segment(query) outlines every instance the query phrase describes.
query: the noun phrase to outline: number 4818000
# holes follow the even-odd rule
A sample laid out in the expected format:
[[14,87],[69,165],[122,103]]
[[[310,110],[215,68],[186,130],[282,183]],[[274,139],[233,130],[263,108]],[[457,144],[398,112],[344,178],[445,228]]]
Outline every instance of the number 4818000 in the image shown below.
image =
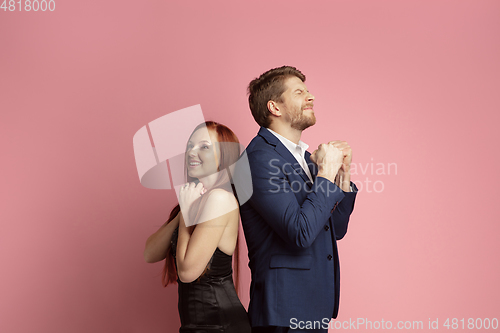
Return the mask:
[[15,10],[22,11],[44,11],[42,12],[49,11],[54,11],[56,5],[54,0],[22,0],[14,1],[16,0],[4,0],[0,8],[6,11],[17,11]]

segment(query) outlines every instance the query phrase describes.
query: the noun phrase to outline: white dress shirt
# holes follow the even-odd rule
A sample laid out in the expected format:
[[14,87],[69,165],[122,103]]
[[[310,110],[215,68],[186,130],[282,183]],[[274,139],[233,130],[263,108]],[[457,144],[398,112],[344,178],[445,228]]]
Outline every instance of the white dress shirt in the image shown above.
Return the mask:
[[267,128],[271,133],[277,137],[290,152],[296,159],[301,166],[312,183],[313,181],[312,176],[306,162],[305,157],[305,152],[309,146],[300,139],[298,145],[279,134],[275,132],[268,128]]

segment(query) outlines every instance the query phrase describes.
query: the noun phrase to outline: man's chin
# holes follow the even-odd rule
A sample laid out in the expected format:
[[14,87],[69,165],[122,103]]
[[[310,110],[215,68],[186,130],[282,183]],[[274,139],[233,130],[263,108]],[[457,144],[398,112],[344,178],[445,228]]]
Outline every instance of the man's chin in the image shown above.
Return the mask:
[[312,117],[308,118],[309,119],[304,119],[301,121],[291,125],[292,128],[297,129],[302,131],[306,129],[311,126],[313,126],[316,122],[316,118],[313,114]]
[[314,114],[312,116],[311,122],[309,126],[311,126],[315,124],[316,122],[316,118]]

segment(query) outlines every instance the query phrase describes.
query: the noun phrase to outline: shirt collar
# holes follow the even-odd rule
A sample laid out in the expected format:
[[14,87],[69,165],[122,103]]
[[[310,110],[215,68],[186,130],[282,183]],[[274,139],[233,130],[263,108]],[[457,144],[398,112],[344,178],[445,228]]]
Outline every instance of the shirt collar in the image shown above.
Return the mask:
[[300,140],[298,144],[296,144],[288,139],[268,128],[267,128],[270,132],[278,138],[289,151],[293,152],[298,148],[302,151],[302,157],[307,149],[308,149],[309,145]]

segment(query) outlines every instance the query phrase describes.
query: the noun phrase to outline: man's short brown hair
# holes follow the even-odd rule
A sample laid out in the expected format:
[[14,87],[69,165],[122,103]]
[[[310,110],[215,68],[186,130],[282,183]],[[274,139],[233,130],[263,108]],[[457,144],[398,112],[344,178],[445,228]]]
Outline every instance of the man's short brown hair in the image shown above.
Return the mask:
[[284,82],[288,77],[295,76],[305,82],[306,76],[294,67],[288,66],[283,66],[269,70],[258,77],[251,81],[248,87],[249,101],[249,106],[256,122],[263,127],[269,127],[271,122],[270,113],[267,106],[268,101],[282,102],[282,95],[286,89]]

